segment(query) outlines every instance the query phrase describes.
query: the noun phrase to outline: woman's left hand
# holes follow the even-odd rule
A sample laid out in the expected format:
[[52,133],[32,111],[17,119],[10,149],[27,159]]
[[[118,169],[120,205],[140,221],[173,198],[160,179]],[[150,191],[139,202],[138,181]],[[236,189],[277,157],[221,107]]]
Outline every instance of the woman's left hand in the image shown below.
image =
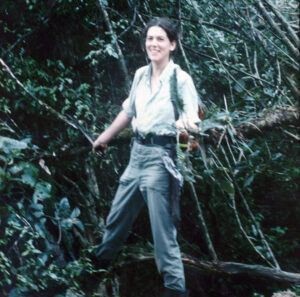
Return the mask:
[[179,130],[187,130],[195,133],[199,132],[199,128],[197,124],[190,120],[188,120],[180,119],[176,121],[176,128]]

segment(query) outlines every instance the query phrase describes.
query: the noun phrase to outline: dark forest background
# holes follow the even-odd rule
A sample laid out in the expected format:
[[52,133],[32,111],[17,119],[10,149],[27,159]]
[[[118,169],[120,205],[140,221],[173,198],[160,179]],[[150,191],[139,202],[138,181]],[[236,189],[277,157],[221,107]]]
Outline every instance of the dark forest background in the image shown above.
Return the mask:
[[[0,262],[0,297],[19,297],[83,297],[154,297],[162,289],[161,279],[155,268],[152,252],[152,240],[146,210],[141,213],[124,248],[110,271],[98,271],[88,255],[101,239],[106,217],[121,174],[129,157],[130,131],[126,131],[112,143],[105,155],[92,154],[90,143],[111,121],[120,110],[122,101],[126,98],[135,70],[148,62],[141,46],[141,33],[146,21],[155,16],[167,16],[178,21],[182,34],[175,61],[192,76],[204,106],[205,115],[194,151],[179,150],[179,166],[186,180],[182,197],[182,218],[179,237],[191,297],[266,297],[280,291],[287,296],[300,296],[300,199],[299,195],[300,175],[299,148],[300,144],[299,115],[299,2],[292,0],[233,0],[227,1],[207,0],[125,1],[87,0],[1,0],[0,5]],[[90,276],[87,280],[80,277],[82,270],[89,271]]]

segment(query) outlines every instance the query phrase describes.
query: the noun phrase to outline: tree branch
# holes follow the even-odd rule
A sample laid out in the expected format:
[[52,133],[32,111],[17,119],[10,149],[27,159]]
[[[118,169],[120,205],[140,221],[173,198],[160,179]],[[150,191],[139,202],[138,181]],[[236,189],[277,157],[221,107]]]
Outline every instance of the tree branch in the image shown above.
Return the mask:
[[210,255],[213,260],[213,261],[217,261],[218,259],[216,252],[209,233],[208,228],[205,221],[201,205],[198,198],[195,188],[194,184],[192,182],[188,182],[188,184],[192,198],[193,198],[196,204],[197,209],[198,213],[198,217],[202,228],[203,233],[204,231],[204,236],[208,249]]
[[241,124],[236,127],[237,133],[248,137],[254,134],[260,133],[266,130],[270,130],[275,127],[280,126],[283,124],[295,123],[295,122],[299,121],[300,112],[298,107],[294,107],[290,106],[291,107],[284,107],[278,108],[274,110],[265,110],[256,118],[250,121]]
[[118,42],[118,39],[116,34],[114,31],[106,9],[102,1],[100,0],[98,2],[101,10],[104,16],[105,22],[108,28],[110,34],[112,38],[112,41],[116,48],[119,59],[118,60],[121,70],[125,78],[126,87],[129,91],[130,87],[130,80],[124,56]]
[[[234,127],[238,136],[240,137],[249,138],[254,137],[266,131],[271,131],[273,127],[281,126],[285,124],[291,124],[295,123],[299,121],[300,111],[298,107],[294,107],[284,107],[278,108],[274,110],[264,110],[258,117],[250,119]],[[78,147],[70,146],[63,150],[57,151],[53,154],[45,154],[42,156],[50,159],[53,158],[71,158],[80,155],[84,155],[91,152],[91,146],[84,146]],[[129,144],[131,139],[133,136],[131,129],[127,128],[114,139],[110,143],[110,145],[115,146],[122,145],[125,143]],[[205,133],[216,130],[214,129],[209,129],[205,131]],[[219,133],[218,139],[214,142],[218,143],[220,135]],[[297,136],[293,139],[298,140]]]
[[[214,274],[233,275],[247,275],[251,277],[258,277],[265,280],[294,285],[300,284],[300,273],[295,273],[291,272],[283,271],[279,269],[271,268],[261,265],[249,264],[234,262],[225,262],[221,261],[215,262],[207,261],[203,261],[186,254],[183,254],[182,257],[183,262],[187,271],[194,271],[202,273]],[[135,253],[129,253],[124,262],[119,266],[122,268],[126,268],[126,266],[131,265],[137,262],[154,261],[154,256],[150,253],[139,254]]]
[[179,21],[179,28],[180,36],[178,40],[178,45],[182,54],[184,60],[189,73],[191,73],[191,71],[190,64],[188,60],[184,49],[181,41],[182,31],[182,16],[181,5],[181,1],[179,0],[177,1],[176,10],[176,15]]
[[297,60],[298,60],[300,56],[299,51],[291,42],[287,37],[286,35],[279,27],[275,22],[268,12],[263,4],[260,0],[256,0],[255,2],[256,6],[263,17],[269,24],[274,31],[280,36],[282,40],[288,48],[294,55],[296,59]]
[[293,29],[289,24],[288,22],[276,7],[268,0],[264,0],[264,2],[268,5],[271,10],[281,22],[281,23],[286,30],[291,40],[295,43],[298,48],[300,47],[300,41],[297,35]]
[[221,261],[216,263],[194,259],[188,256],[183,257],[183,263],[187,266],[187,269],[194,269],[200,271],[211,273],[219,273],[229,275],[246,274],[253,277],[258,277],[274,281],[282,282],[292,284],[300,284],[300,274],[296,273],[288,272],[277,269],[264,266],[233,262],[223,262]]

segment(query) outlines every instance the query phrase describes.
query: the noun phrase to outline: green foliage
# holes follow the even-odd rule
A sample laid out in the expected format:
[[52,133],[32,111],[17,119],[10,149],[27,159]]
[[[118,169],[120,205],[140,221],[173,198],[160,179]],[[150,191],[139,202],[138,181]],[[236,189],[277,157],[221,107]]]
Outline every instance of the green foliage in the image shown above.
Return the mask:
[[[1,294],[5,296],[10,292],[10,296],[27,296],[27,292],[37,292],[45,289],[52,283],[57,283],[64,287],[71,281],[66,270],[60,266],[65,265],[64,253],[59,245],[61,240],[72,249],[71,243],[74,242],[74,227],[80,232],[84,232],[84,227],[80,219],[80,211],[79,207],[71,208],[68,198],[62,198],[53,208],[53,202],[47,202],[53,199],[53,182],[48,178],[44,178],[40,168],[30,160],[30,156],[37,153],[37,148],[33,146],[28,139],[18,140],[7,137],[0,137],[1,156],[1,205],[0,209],[1,215],[1,231],[2,235],[0,243],[1,251],[0,256],[1,278],[0,284]],[[60,233],[57,241],[49,224],[50,220],[55,225]],[[83,265],[78,263],[78,269],[82,269]]]
[[[104,222],[120,175],[128,159],[128,146],[111,147],[104,158],[88,154],[87,142],[82,133],[56,116],[60,115],[81,125],[81,130],[94,137],[116,116],[124,99],[128,95],[124,87],[124,75],[118,63],[121,59],[96,1],[4,1],[0,5],[0,30],[1,38],[0,55],[28,92],[1,66],[0,71],[0,253],[0,296],[46,296],[50,291],[54,297],[81,296],[96,296],[97,283],[85,289],[77,278],[84,267],[94,274],[94,267],[85,255],[86,249],[98,243],[102,235]],[[179,164],[187,182],[194,183],[212,241],[220,260],[269,265],[273,260],[269,247],[285,270],[299,271],[299,181],[299,129],[294,122],[248,138],[241,138],[235,127],[252,121],[266,109],[274,110],[278,107],[297,106],[298,60],[291,48],[272,28],[253,1],[182,1],[179,9],[179,1],[101,1],[109,13],[112,27],[117,36],[130,75],[146,61],[139,41],[144,22],[153,16],[164,15],[177,19],[181,18],[183,53],[180,49],[174,60],[185,69],[189,69],[202,99],[206,105],[206,117],[201,126],[201,134],[194,136],[200,140],[201,149],[193,153],[178,151]],[[211,259],[199,222],[197,210],[190,194],[185,191],[182,200],[182,250],[198,258]],[[254,282],[233,283],[224,278],[219,284],[202,281],[201,285],[214,296],[219,296],[225,286],[230,296],[241,296],[240,292],[253,296],[270,295],[271,289],[258,290]],[[152,237],[147,233],[148,219],[141,217],[130,243],[142,242],[139,253],[146,252]],[[295,31],[297,2],[293,1],[276,1],[277,9]],[[136,295],[144,294],[143,290],[134,290],[125,281],[120,289],[114,275],[108,275],[104,282],[116,294],[133,290]],[[267,7],[270,14],[293,44],[285,27]],[[46,108],[45,104],[54,109],[55,113]],[[148,281],[150,272],[143,274]],[[259,232],[264,232],[265,242]],[[195,289],[195,297],[201,293]]]

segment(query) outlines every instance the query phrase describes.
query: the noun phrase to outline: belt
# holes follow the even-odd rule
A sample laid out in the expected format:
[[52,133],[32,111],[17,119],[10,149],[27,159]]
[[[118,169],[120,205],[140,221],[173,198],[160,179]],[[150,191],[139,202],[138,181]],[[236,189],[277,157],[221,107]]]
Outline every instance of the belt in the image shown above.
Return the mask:
[[176,138],[175,136],[159,135],[152,134],[148,134],[144,136],[138,133],[135,133],[135,140],[139,143],[145,145],[155,145],[164,146],[170,144],[176,144]]

